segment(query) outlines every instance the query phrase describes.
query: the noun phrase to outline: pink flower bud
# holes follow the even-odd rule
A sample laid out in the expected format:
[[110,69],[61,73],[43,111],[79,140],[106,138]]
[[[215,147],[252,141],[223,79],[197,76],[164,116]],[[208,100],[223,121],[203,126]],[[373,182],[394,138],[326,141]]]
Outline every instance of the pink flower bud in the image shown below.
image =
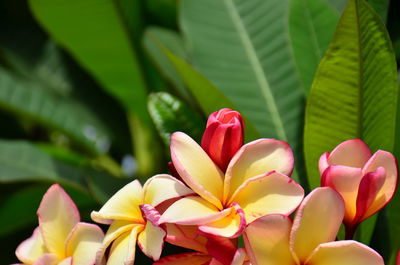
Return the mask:
[[207,152],[210,157],[219,167],[223,171],[225,171],[231,159],[243,144],[244,138],[244,125],[243,120],[239,112],[226,108],[225,108],[211,114],[208,119],[206,129],[203,135],[201,143],[203,149]]

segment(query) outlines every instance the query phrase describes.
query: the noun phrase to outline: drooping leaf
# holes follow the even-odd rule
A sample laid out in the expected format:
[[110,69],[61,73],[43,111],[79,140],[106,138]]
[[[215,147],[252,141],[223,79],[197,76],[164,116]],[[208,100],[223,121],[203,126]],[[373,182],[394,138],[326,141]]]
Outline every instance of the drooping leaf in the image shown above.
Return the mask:
[[303,85],[307,92],[309,91],[317,67],[325,51],[329,44],[334,32],[339,16],[338,12],[324,0],[290,0],[289,26],[289,30],[293,52],[297,68],[298,68]]
[[146,111],[146,98],[145,85],[137,59],[121,14],[114,1],[106,0],[84,0],[78,1],[54,0],[29,0],[30,6],[36,18],[55,40],[67,49],[77,60],[84,67],[113,95],[121,101],[127,110],[136,112],[144,120],[148,120],[148,115]]
[[309,181],[312,188],[319,186],[320,180],[318,169],[318,159],[322,153],[330,151],[342,141],[355,138],[362,138],[374,152],[378,149],[390,151],[394,150],[396,113],[398,98],[397,76],[395,59],[389,38],[384,25],[374,10],[363,0],[350,0],[340,20],[332,41],[326,53],[319,66],[307,103],[304,140],[305,155]]
[[170,146],[170,138],[171,134],[177,131],[185,132],[198,142],[200,142],[205,126],[205,122],[197,113],[192,110],[182,101],[168,93],[164,92],[160,92],[149,95],[148,106],[150,114],[156,126],[158,131],[166,146]]

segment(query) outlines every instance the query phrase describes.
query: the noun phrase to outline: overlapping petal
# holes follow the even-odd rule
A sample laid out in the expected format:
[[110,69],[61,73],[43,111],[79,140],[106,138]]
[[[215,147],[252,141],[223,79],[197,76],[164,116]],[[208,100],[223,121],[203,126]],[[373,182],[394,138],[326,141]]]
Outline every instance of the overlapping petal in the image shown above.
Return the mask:
[[286,175],[290,175],[293,169],[294,163],[293,153],[290,147],[287,143],[273,139],[259,139],[242,146],[232,159],[228,166],[225,177],[224,184],[224,200],[226,201],[235,191],[239,187],[247,180],[253,177],[273,171],[273,170],[282,173]]
[[231,265],[243,265],[247,257],[245,249],[241,248],[238,248],[236,252],[232,261]]
[[245,213],[247,223],[249,223],[260,217],[270,214],[282,214],[287,215],[293,212],[301,202],[304,195],[304,191],[302,187],[290,178],[283,174],[278,172],[272,171],[272,172],[248,179],[238,188],[230,200],[239,204]]
[[112,244],[107,262],[107,265],[120,265],[122,264],[127,265],[134,265],[137,236],[140,230],[140,227],[136,227],[129,232],[124,233],[115,240]]
[[358,139],[348,140],[343,142],[336,147],[330,154],[328,160],[329,165],[341,165],[351,167],[362,168],[367,161],[369,160],[372,155],[370,150],[366,144],[362,140]]
[[[57,264],[58,265],[73,265],[73,261],[74,261],[72,257],[68,257],[66,258]],[[45,265],[45,263],[42,264]]]
[[198,252],[207,253],[205,246],[207,241],[206,237],[200,235],[199,231],[197,226],[179,225],[166,223],[166,227],[167,231],[166,241],[172,244],[186,248],[198,251]]
[[384,262],[381,256],[372,249],[366,246],[355,241],[340,241],[336,242],[331,242],[322,244],[318,246],[312,254],[309,259],[304,265],[341,265],[345,264],[358,265],[384,265]]
[[107,224],[111,224],[112,220],[127,220],[139,223],[144,223],[141,212],[139,206],[142,202],[143,194],[143,190],[141,185],[139,181],[135,180],[125,186],[121,189],[109,199],[99,211],[93,211],[91,214],[91,218],[95,221],[99,223]]
[[65,253],[67,257],[72,257],[74,265],[93,265],[96,259],[96,252],[100,247],[102,243],[104,236],[103,231],[96,225],[81,222],[75,225],[68,238],[65,245]]
[[252,264],[255,265],[295,265],[292,255],[289,248],[289,239],[292,223],[290,219],[283,215],[269,215],[260,218],[248,225],[245,230],[244,237],[246,250]]
[[216,164],[212,161],[204,150],[191,138],[187,135],[181,132],[176,132],[171,137],[171,157],[174,165],[178,173],[189,187],[203,198],[216,206],[217,208],[222,209],[221,198],[222,200],[223,186],[223,174]]
[[27,239],[20,244],[16,250],[16,254],[17,258],[25,264],[32,264],[41,256],[45,253],[47,252],[47,251],[44,245],[39,227],[37,227],[34,231],[31,237]]
[[164,242],[164,239],[166,235],[166,232],[161,228],[152,224],[151,222],[147,222],[144,230],[139,234],[138,239],[138,244],[141,249],[145,255],[146,255],[154,260],[158,260],[160,257],[162,250]]
[[[37,259],[33,265],[60,265],[59,263],[59,259],[56,255],[51,253],[48,253],[41,256]],[[70,262],[71,262],[71,259],[66,260]],[[26,264],[30,264],[32,263],[28,263]]]
[[311,253],[319,244],[334,241],[343,219],[344,215],[344,204],[342,199],[338,193],[328,187],[314,189],[304,200],[296,213],[290,238],[290,247],[295,256],[301,263],[305,262]]
[[206,264],[212,259],[209,255],[201,253],[195,252],[193,253],[186,253],[173,255],[164,257],[152,264],[155,265],[202,265]]
[[60,257],[64,257],[64,250],[65,242],[71,230],[80,220],[79,212],[76,206],[72,200],[58,184],[53,184],[48,190],[43,197],[37,212],[39,220],[40,229],[44,243],[48,251],[55,254]]

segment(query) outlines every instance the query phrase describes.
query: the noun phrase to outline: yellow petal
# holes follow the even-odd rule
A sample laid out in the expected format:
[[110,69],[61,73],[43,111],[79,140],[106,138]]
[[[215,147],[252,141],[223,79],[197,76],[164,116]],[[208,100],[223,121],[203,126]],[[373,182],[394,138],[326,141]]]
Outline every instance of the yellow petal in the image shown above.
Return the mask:
[[90,265],[94,264],[96,258],[96,254],[100,247],[104,238],[104,234],[102,230],[96,225],[81,222],[76,225],[71,232],[66,242],[66,257],[72,257],[74,265]]
[[371,158],[367,163],[363,169],[363,173],[372,172],[376,170],[380,167],[384,168],[386,172],[386,178],[384,183],[382,187],[378,193],[375,200],[369,208],[365,215],[366,216],[370,216],[375,213],[387,204],[392,198],[396,190],[398,178],[397,171],[397,165],[396,158],[390,153],[382,150],[378,150]]
[[227,201],[229,197],[233,194],[238,187],[244,183],[247,179],[273,171],[277,171],[286,175],[290,175],[293,169],[293,165],[294,161],[292,152],[290,146],[284,142],[272,139],[261,139],[249,143],[241,147],[241,148],[232,159],[228,166],[226,173],[224,185],[224,201]]
[[344,204],[342,199],[339,194],[329,187],[315,189],[305,198],[297,211],[293,224],[290,240],[290,246],[292,251],[302,264],[302,261],[304,263],[312,252],[319,244],[327,242],[334,241],[343,219],[344,213]]
[[181,132],[176,132],[171,137],[171,157],[176,170],[188,186],[199,195],[220,209],[222,209],[222,204],[221,204],[223,189],[223,174],[203,149],[192,139],[187,135]]
[[114,221],[110,226],[108,229],[103,241],[102,245],[97,254],[97,264],[103,264],[105,259],[104,255],[107,249],[111,243],[125,233],[130,232],[135,229],[138,233],[144,229],[144,225],[132,223],[131,221]]
[[231,207],[231,212],[229,215],[222,218],[216,221],[208,223],[204,225],[199,226],[199,230],[212,235],[229,238],[235,238],[241,235],[241,233],[245,227],[246,223],[243,211],[238,205],[235,207]]
[[59,263],[57,264],[60,265],[72,265],[73,263],[73,259],[72,257],[68,257],[66,258]]
[[31,237],[27,239],[20,244],[16,250],[16,255],[19,260],[25,264],[31,265],[32,264],[41,256],[45,253],[47,252],[43,242],[39,228],[38,226],[34,231]]
[[114,220],[128,220],[133,222],[144,223],[140,209],[138,205],[142,204],[143,192],[142,187],[138,180],[135,180],[125,186],[121,189],[109,199],[103,207],[98,212],[94,211],[91,214],[91,218],[98,223],[109,224]]
[[154,260],[158,260],[160,257],[162,251],[165,235],[166,237],[166,232],[161,228],[157,226],[154,226],[149,220],[146,224],[145,229],[139,234],[138,239],[138,244],[141,249],[145,255],[146,255]]
[[113,243],[111,247],[109,257],[107,261],[107,265],[134,265],[135,256],[136,244],[138,233],[140,229],[137,225],[132,231],[124,233],[117,238]]
[[242,186],[238,188],[231,200],[238,203],[245,213],[247,223],[249,223],[260,217],[270,214],[281,214],[288,215],[296,209],[303,199],[304,191],[300,185],[290,178],[278,172],[271,172],[271,173],[248,179]]
[[79,212],[76,206],[72,200],[62,188],[57,184],[53,184],[48,190],[43,197],[37,213],[39,218],[40,229],[44,243],[49,252],[56,254],[59,257],[65,257],[65,242],[71,230],[80,220]]
[[339,241],[335,242],[331,242],[319,245],[317,249],[313,253],[310,258],[304,265],[342,265],[346,264],[357,265],[384,265],[384,262],[381,256],[369,247],[355,241]]
[[248,225],[244,233],[245,248],[252,264],[255,265],[295,265],[295,262],[290,251],[289,244],[289,237],[292,224],[288,217],[281,215],[269,215],[260,218]]
[[195,193],[181,182],[170,175],[161,174],[153,177],[146,181],[143,187],[144,193],[144,204],[149,204],[153,206],[156,206],[166,200],[179,197]]
[[[48,253],[39,257],[33,264],[34,265],[54,265],[59,264],[60,258],[55,255],[55,254]],[[24,263],[29,265],[32,263]],[[17,264],[20,265],[25,265],[23,264]]]
[[200,197],[194,196],[189,196],[184,198],[183,198],[174,203],[164,212],[159,221],[159,223],[173,223],[185,225],[200,225],[212,222],[220,219],[230,214],[230,209],[220,211],[212,204]]

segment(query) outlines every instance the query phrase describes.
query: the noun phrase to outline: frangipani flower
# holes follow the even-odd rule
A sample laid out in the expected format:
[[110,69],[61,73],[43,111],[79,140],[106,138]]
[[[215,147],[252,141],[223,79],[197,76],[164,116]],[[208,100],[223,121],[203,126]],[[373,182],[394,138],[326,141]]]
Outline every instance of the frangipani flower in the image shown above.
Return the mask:
[[247,227],[244,232],[245,246],[248,254],[253,265],[341,265],[345,264],[360,265],[384,265],[384,261],[380,255],[370,248],[360,243],[350,240],[334,242],[344,215],[344,204],[342,199],[338,193],[328,187],[314,189],[304,200],[297,211],[293,224],[289,217],[281,215],[269,215],[256,220]]
[[[155,207],[159,206],[167,200],[191,194],[194,193],[182,183],[171,176],[167,175],[157,175],[147,180],[143,186],[136,180],[126,185],[108,200],[104,206],[97,212],[92,212],[91,217],[97,222],[110,225],[105,237],[97,258],[97,264],[118,265],[129,265],[134,264],[136,241],[144,254],[155,260],[159,259],[166,233],[158,224],[159,214]],[[111,244],[110,252],[107,261],[105,259],[105,252]]]
[[359,223],[377,212],[381,209],[390,201],[394,194],[397,184],[397,164],[396,160],[392,154],[386,151],[378,150],[373,156],[365,143],[358,139],[346,141],[340,144],[330,153],[326,153],[321,156],[319,163],[319,167],[322,177],[321,182],[321,186],[328,186],[336,190],[343,197],[345,204],[345,214],[344,221],[350,237]]
[[160,219],[160,224],[165,222],[186,225],[199,225],[199,229],[204,232],[225,237],[237,237],[244,228],[246,223],[268,214],[278,213],[288,215],[297,208],[303,198],[304,192],[301,186],[287,176],[293,171],[293,154],[287,143],[272,139],[260,139],[242,146],[232,159],[229,164],[225,175],[198,144],[187,135],[181,132],[176,132],[171,137],[171,158],[178,173],[188,186],[199,195],[182,198],[170,206],[164,213]]
[[21,262],[26,265],[93,265],[95,262],[96,252],[101,245],[104,235],[101,229],[96,225],[80,222],[80,217],[78,209],[72,200],[57,183],[51,186],[43,197],[37,212],[39,219],[39,227],[35,229],[32,236],[20,244],[16,251],[16,255]]
[[244,125],[243,120],[239,112],[226,108],[225,108],[211,114],[208,119],[205,131],[202,138],[201,145],[209,156],[219,167],[224,173],[231,159],[243,144],[244,138]]

